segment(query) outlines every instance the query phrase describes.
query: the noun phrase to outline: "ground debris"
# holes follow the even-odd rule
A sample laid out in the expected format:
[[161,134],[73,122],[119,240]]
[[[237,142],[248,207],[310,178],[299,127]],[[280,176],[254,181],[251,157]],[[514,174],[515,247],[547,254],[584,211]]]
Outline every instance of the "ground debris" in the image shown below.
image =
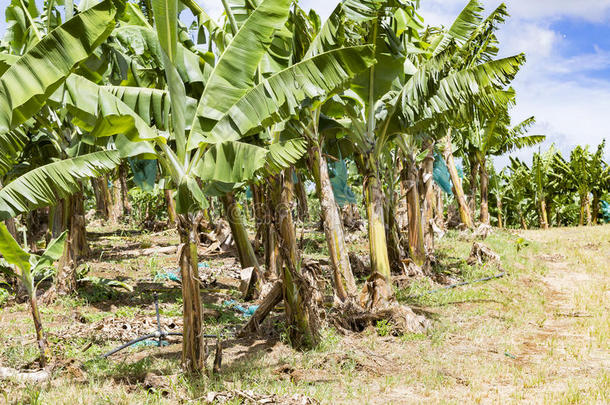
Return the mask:
[[8,367],[0,367],[0,380],[13,380],[18,382],[31,383],[38,384],[49,380],[51,375],[50,371],[44,369],[36,371],[22,371]]
[[267,404],[290,405],[302,405],[319,404],[319,401],[301,394],[296,394],[289,396],[281,396],[274,394],[269,395],[265,394],[258,394],[251,390],[236,390],[218,392],[210,391],[203,399],[209,404],[222,404],[230,402],[241,401],[247,404]]
[[483,223],[481,223],[474,232],[473,235],[477,238],[484,240],[485,239],[492,233],[493,229],[490,225]]
[[[92,324],[80,323],[73,323],[54,334],[58,336],[69,338],[86,338],[98,343],[110,340],[125,342],[131,341],[136,338],[153,332],[157,330],[156,318],[153,316],[136,316],[130,319],[114,318],[106,318]],[[164,317],[162,327],[169,332],[180,332],[182,328],[183,317]]]
[[478,242],[474,242],[469,256],[466,262],[470,265],[481,264],[488,262],[493,262],[500,263],[500,256],[484,244]]
[[332,376],[326,370],[314,369],[297,369],[287,364],[283,364],[275,369],[273,373],[284,379],[288,379],[296,383],[307,383],[309,384],[325,382],[329,382],[333,380]]

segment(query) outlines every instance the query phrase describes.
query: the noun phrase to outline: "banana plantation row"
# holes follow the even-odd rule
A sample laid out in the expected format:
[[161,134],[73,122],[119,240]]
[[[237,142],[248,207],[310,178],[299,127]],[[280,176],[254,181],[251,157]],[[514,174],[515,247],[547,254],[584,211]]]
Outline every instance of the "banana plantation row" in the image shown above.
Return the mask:
[[[404,330],[422,330],[428,322],[395,301],[391,275],[413,265],[424,275],[433,271],[435,229],[444,226],[446,213],[456,207],[457,224],[473,229],[476,209],[481,223],[490,224],[489,194],[498,225],[533,224],[539,212],[541,226],[568,223],[573,218],[565,212],[574,191],[581,199],[580,223],[597,221],[597,206],[608,187],[608,169],[601,156],[578,148],[567,163],[554,151],[535,156],[532,168],[515,159],[507,172],[495,174],[490,158],[541,142],[545,137],[526,135],[533,118],[511,127],[509,112],[516,99],[510,84],[526,60],[523,54],[500,58],[496,30],[508,16],[505,4],[486,15],[478,0],[469,1],[450,28],[426,26],[414,2],[403,0],[345,0],[324,20],[290,0],[222,1],[224,17],[218,22],[208,16],[197,0],[160,0],[44,1],[40,10],[34,0],[12,0],[5,11],[8,27],[0,48],[0,201],[2,272],[21,281],[29,296],[43,364],[48,352],[36,300],[36,274],[59,260],[52,287],[43,294],[46,302],[76,289],[75,267],[88,257],[84,203],[93,189],[97,210],[104,218],[127,219],[130,211],[129,188],[145,189],[151,182],[161,189],[171,225],[178,229],[184,317],[182,364],[187,371],[201,371],[204,366],[203,320],[198,274],[199,228],[215,214],[210,204],[220,200],[243,268],[254,267],[245,299],[258,299],[263,285],[274,284],[247,328],[254,331],[273,306],[283,300],[292,344],[303,349],[317,345],[324,308],[316,277],[303,263],[297,242],[293,205],[306,200],[304,181],[314,182],[330,258],[334,296],[333,318],[342,328],[359,330],[375,320],[388,319]],[[370,251],[370,276],[358,287],[350,265],[341,213],[337,204],[336,161],[354,166],[363,192]],[[248,235],[239,196],[247,188],[252,196],[257,233],[254,245],[264,247],[258,256]],[[469,173],[463,187],[455,158],[461,158]],[[43,254],[34,254],[39,239],[47,241]],[[438,184],[444,175],[445,196]],[[48,230],[39,232],[44,221]]]

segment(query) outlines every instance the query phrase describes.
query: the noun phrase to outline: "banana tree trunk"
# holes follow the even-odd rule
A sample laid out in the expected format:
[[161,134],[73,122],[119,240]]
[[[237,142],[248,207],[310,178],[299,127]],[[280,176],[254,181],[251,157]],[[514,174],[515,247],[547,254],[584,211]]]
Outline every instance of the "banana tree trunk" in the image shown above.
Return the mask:
[[272,176],[269,181],[272,192],[272,199],[276,208],[274,221],[277,227],[280,249],[284,265],[281,273],[287,325],[288,325],[291,344],[296,348],[306,349],[315,347],[319,342],[318,323],[316,317],[315,303],[309,299],[311,289],[316,287],[307,284],[302,274],[302,262],[297,248],[296,234],[291,212],[292,210],[294,190],[292,179],[291,170],[287,169],[280,175]]
[[320,203],[322,220],[331,262],[333,269],[333,275],[335,294],[340,301],[343,302],[356,295],[357,291],[355,280],[353,275],[345,242],[343,226],[333,192],[328,171],[328,167],[326,159],[322,156],[321,147],[312,140],[308,151],[309,157],[308,162],[315,179],[317,192]]
[[461,221],[467,228],[473,228],[473,223],[471,213],[466,201],[461,180],[459,177],[455,163],[452,151],[451,137],[449,134],[445,139],[445,145],[444,156],[453,186],[454,194],[458,205]]
[[264,237],[263,236],[265,232],[267,224],[265,223],[264,204],[264,185],[258,185],[253,183],[249,185],[252,192],[253,206],[253,212],[254,220],[256,225],[255,246],[260,247],[263,242]]
[[426,255],[424,241],[424,236],[423,227],[421,222],[422,218],[419,192],[418,185],[418,171],[415,160],[411,159],[406,169],[406,179],[405,183],[407,204],[408,226],[408,238],[409,254],[411,258],[419,267],[425,265]]
[[540,207],[541,219],[540,217],[541,224],[541,228],[546,229],[550,228],[549,227],[546,202],[544,198],[540,198]]
[[583,226],[585,223],[585,219],[587,225],[591,225],[591,216],[590,203],[588,193],[584,194],[581,194],[580,199],[580,209],[579,226]]
[[246,227],[242,216],[240,207],[235,200],[233,193],[231,192],[221,197],[227,217],[237,249],[240,262],[243,269],[252,267],[254,268],[250,280],[244,299],[249,300],[253,298],[257,294],[260,289],[260,267],[253,248],[250,242]]
[[96,201],[96,210],[97,214],[101,216],[104,220],[108,220],[111,215],[111,197],[110,192],[108,186],[108,180],[106,176],[103,176],[99,178],[91,179],[92,187],[93,188]]
[[27,292],[29,293],[30,306],[32,315],[36,334],[36,339],[40,354],[40,364],[42,368],[46,367],[48,360],[47,356],[48,354],[48,344],[44,332],[42,324],[41,317],[38,307],[37,299],[35,290]]
[[[19,243],[21,243],[22,237],[18,233],[16,225],[16,221],[15,218],[10,218],[4,221],[4,222],[7,228],[7,229],[13,238]],[[52,211],[52,207],[51,206],[50,211],[51,212]]]
[[439,186],[435,185],[434,187],[435,191],[436,204],[435,205],[435,222],[441,229],[445,229],[444,208],[443,192]]
[[592,223],[595,225],[599,224],[598,223],[598,219],[600,202],[600,198],[599,194],[595,193],[594,195],[593,193],[592,208]]
[[274,194],[272,183],[276,188],[280,186],[275,183],[278,181],[274,180],[267,182],[264,189],[265,193],[264,200],[263,219],[264,228],[263,235],[263,242],[265,254],[265,279],[281,277],[280,271],[282,267],[282,256],[280,253],[280,248],[278,238],[277,228],[275,223],[275,219],[277,215],[276,210],[277,207],[274,203],[274,198],[280,200]]
[[54,294],[64,295],[76,292],[76,269],[77,263],[80,258],[88,255],[90,251],[86,238],[86,231],[82,190],[63,200],[64,213],[63,211],[64,229],[68,228],[68,235],[64,247],[64,251],[62,256],[59,261],[57,273],[55,277],[54,292],[51,292],[47,299],[49,301],[54,300]]
[[378,274],[384,278],[387,284],[387,288],[391,290],[391,272],[387,244],[385,230],[384,212],[383,201],[384,196],[381,184],[376,173],[377,171],[373,156],[366,156],[364,161],[365,165],[369,168],[365,177],[364,187],[365,201],[368,219],[368,227],[369,245],[372,275]]
[[121,181],[118,175],[117,178],[113,181],[112,192],[112,202],[110,212],[110,221],[113,223],[117,223],[124,217],[125,213],[124,214],[123,200],[121,194]]
[[591,226],[591,198],[590,200],[589,195],[588,193],[585,199],[585,213],[587,220],[587,226]]
[[205,359],[202,310],[198,269],[198,261],[197,242],[198,234],[196,228],[200,218],[193,219],[192,215],[180,213],[177,217],[177,228],[181,243],[179,254],[179,263],[181,271],[183,308],[183,324],[182,365],[185,371],[192,373],[199,373],[205,370]]
[[297,208],[298,216],[299,220],[303,222],[309,219],[309,215],[307,199],[307,195],[304,183],[302,176],[297,173],[296,177],[298,181],[295,184],[296,197],[297,201]]
[[129,201],[128,195],[127,178],[127,167],[124,161],[119,167],[119,180],[123,213],[122,215],[126,216],[130,215],[131,211],[131,205]]
[[497,211],[498,227],[499,229],[503,229],[503,219],[502,210],[503,208],[501,196],[498,196],[497,199]]
[[477,181],[479,170],[479,164],[475,157],[469,157],[470,169],[470,187],[469,194],[470,192],[469,201],[469,205],[470,211],[474,214],[476,211],[476,202],[477,190],[478,186]]
[[479,163],[480,181],[480,218],[480,222],[489,225],[490,221],[489,213],[488,196],[489,178],[488,173],[486,167],[486,163],[484,159]]
[[434,148],[434,142],[429,142],[427,146],[428,154],[422,163],[421,177],[420,181],[422,186],[422,194],[420,195],[422,212],[421,213],[422,219],[421,223],[423,236],[424,248],[424,262],[427,255],[433,254],[434,250],[434,235],[432,226],[434,205],[433,184]]
[[165,190],[164,191],[164,195],[166,203],[168,214],[168,222],[171,226],[177,223],[177,216],[174,198],[172,196],[172,191],[167,189]]
[[528,227],[524,217],[522,213],[519,213],[520,221],[521,221],[522,229],[527,230],[528,230]]

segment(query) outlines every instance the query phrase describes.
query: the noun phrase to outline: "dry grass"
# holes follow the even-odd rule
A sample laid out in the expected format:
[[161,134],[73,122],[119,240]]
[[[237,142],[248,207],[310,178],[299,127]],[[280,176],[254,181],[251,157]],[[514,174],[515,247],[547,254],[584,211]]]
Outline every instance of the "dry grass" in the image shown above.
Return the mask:
[[[434,326],[426,335],[391,336],[389,326],[382,324],[356,335],[342,336],[332,329],[325,329],[323,343],[317,351],[294,352],[286,343],[281,323],[277,324],[275,339],[227,341],[222,374],[213,377],[187,378],[179,372],[179,344],[163,348],[145,348],[125,353],[109,361],[97,359],[98,354],[117,343],[96,344],[83,352],[88,339],[59,337],[51,339],[62,365],[49,385],[33,387],[10,383],[0,386],[0,403],[55,403],[112,404],[203,402],[207,391],[245,390],[288,397],[299,392],[323,403],[553,403],[608,403],[610,399],[610,225],[591,228],[573,228],[519,232],[497,231],[484,242],[501,255],[508,277],[411,299],[406,298],[434,287],[428,280],[421,280],[398,292],[400,299],[434,319]],[[75,312],[91,323],[109,317],[131,319],[136,315],[152,315],[150,301],[122,299],[113,307],[73,297],[43,311],[44,322],[52,332],[74,322]],[[33,331],[26,307],[21,304],[0,308],[0,364],[19,367],[34,359]],[[464,263],[473,241],[451,232],[439,244],[440,269],[459,279],[474,279],[497,272],[496,268],[483,266],[472,268]],[[101,268],[118,269],[129,279],[134,280],[166,264],[162,261],[147,266],[124,264],[131,259],[104,260],[102,255]],[[165,296],[164,312],[168,316],[180,314],[179,296]],[[105,250],[134,242],[128,237],[115,240],[101,239]],[[227,313],[220,324],[235,321]],[[213,265],[224,263],[219,258]]]

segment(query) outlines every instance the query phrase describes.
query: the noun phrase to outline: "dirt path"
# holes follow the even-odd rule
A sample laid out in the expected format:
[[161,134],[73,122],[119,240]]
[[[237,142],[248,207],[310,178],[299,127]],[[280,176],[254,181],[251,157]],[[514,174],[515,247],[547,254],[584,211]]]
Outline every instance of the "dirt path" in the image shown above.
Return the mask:
[[[548,270],[541,280],[544,284],[546,319],[542,320],[534,332],[528,335],[522,342],[522,355],[531,366],[548,364],[551,368],[548,381],[539,387],[537,395],[571,391],[571,401],[580,402],[581,396],[598,393],[604,397],[608,394],[608,372],[610,368],[610,254],[610,232],[607,226],[594,228],[572,228],[549,231],[532,231],[522,233],[525,238],[541,243],[546,253],[539,256]],[[549,364],[549,358],[556,360]]]
[[[389,390],[382,390],[368,403],[473,403],[610,403],[610,226],[592,228],[577,228],[522,232],[521,236],[536,245],[535,250],[526,250],[515,256],[504,252],[503,259],[518,269],[506,279],[471,288],[473,298],[450,300],[449,305],[434,310],[450,325],[442,344],[438,346],[420,343],[417,354],[405,350],[402,357],[414,355],[416,360],[407,360],[405,366],[414,371],[415,378],[404,378],[405,384],[398,384]],[[481,299],[475,298],[477,290],[486,290]],[[523,265],[517,257],[523,255],[527,257]],[[443,322],[439,321],[436,327],[441,329]],[[468,294],[466,288],[459,293]]]

